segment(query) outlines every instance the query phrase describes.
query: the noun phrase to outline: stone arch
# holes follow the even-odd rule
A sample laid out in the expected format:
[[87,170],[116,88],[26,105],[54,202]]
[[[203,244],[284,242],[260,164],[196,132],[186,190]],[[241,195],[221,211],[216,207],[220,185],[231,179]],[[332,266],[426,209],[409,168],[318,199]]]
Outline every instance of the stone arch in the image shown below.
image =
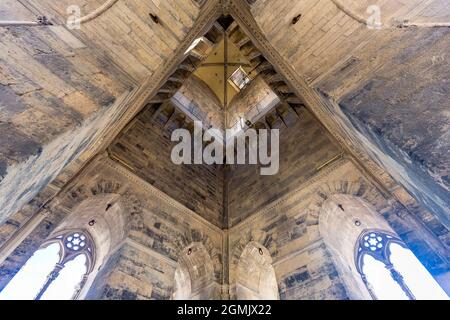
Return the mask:
[[90,199],[101,197],[102,195],[106,196],[109,200],[105,205],[109,207],[116,205],[120,206],[122,214],[126,216],[124,229],[127,236],[131,230],[141,230],[143,226],[142,207],[141,202],[137,196],[129,191],[124,189],[120,183],[115,181],[103,179],[90,186],[85,185],[76,186],[69,191],[64,199],[60,203],[73,212],[79,204]]
[[84,229],[90,233],[94,241],[98,259],[98,264],[101,265],[108,256],[110,252],[126,238],[130,222],[130,216],[126,210],[126,205],[120,194],[112,193],[107,194],[100,194],[87,198],[77,205],[72,208],[71,211],[55,229],[51,236],[65,230],[72,229]]
[[[141,206],[138,199],[134,196],[126,192],[122,192],[123,188],[120,183],[110,180],[103,179],[87,184],[76,184],[46,205],[42,210],[42,214],[48,216],[41,223],[29,230],[27,237],[18,243],[15,251],[10,254],[20,258],[9,264],[8,268],[12,270],[7,277],[3,277],[0,286],[3,287],[7,284],[39,247],[47,240],[59,232],[69,229],[80,228],[91,232],[88,223],[92,220],[93,214],[78,215],[81,211],[82,206],[86,205],[91,201],[92,206],[102,198],[106,200],[102,204],[106,210],[106,204],[113,204],[117,203],[118,207],[122,208],[120,217],[124,219],[123,229],[126,234],[133,228],[138,228],[142,223]],[[102,249],[97,250],[100,256],[106,256],[101,253],[110,251],[110,245],[105,245],[105,238],[109,239],[109,236],[100,237],[100,233],[94,231],[95,245]],[[131,219],[127,216],[126,212],[130,213]],[[97,259],[100,261],[104,259]]]
[[120,194],[122,186],[119,182],[103,179],[96,182],[91,186],[83,184],[72,187],[70,191],[67,192],[67,196],[61,202],[70,206],[74,203],[79,203],[86,199],[97,195],[104,194]]
[[340,194],[351,195],[362,199],[373,206],[378,213],[382,213],[388,220],[394,230],[401,235],[407,232],[412,236],[402,239],[406,243],[412,247],[419,247],[423,248],[415,254],[423,254],[427,251],[427,256],[424,255],[421,259],[423,264],[427,265],[427,261],[435,261],[436,265],[430,264],[430,267],[436,267],[436,271],[447,268],[446,260],[448,249],[444,242],[438,237],[436,233],[430,230],[427,225],[423,224],[423,218],[410,214],[407,208],[395,198],[385,195],[365,179],[361,178],[354,181],[337,181],[325,183],[316,189],[305,212],[307,217],[307,231],[311,238],[319,237],[318,228],[319,216],[323,203],[331,196],[335,194]]
[[234,282],[231,283],[235,285],[233,294],[237,300],[278,300],[279,298],[278,285],[270,253],[265,247],[255,241],[251,241],[246,245],[241,254],[237,263],[235,270]]
[[144,225],[143,217],[142,212],[142,205],[140,199],[134,194],[130,192],[125,192],[121,197],[120,201],[122,202],[125,209],[129,216],[129,222],[127,226],[127,234],[132,231],[138,231],[143,229]]
[[63,231],[69,229],[77,228],[86,230],[92,237],[94,241],[96,254],[96,261],[92,272],[89,276],[79,296],[81,298],[85,298],[97,276],[110,257],[129,235],[131,232],[142,229],[143,225],[142,206],[138,197],[133,193],[123,189],[121,185],[113,181],[102,180],[91,186],[82,185],[75,188],[68,192],[68,194],[59,204],[63,206],[70,211],[52,233],[52,235]]
[[215,279],[213,262],[208,252],[203,244],[199,242],[195,242],[188,245],[180,254],[177,267],[175,271],[174,280],[174,288],[173,299],[178,300],[208,300],[220,298],[220,287]]
[[[220,112],[222,104],[215,92],[211,88],[211,87],[196,75],[188,77],[182,87],[177,92],[175,95],[176,100],[186,108],[191,111],[194,116],[198,119],[202,119],[204,126],[207,127],[211,126],[218,128],[223,127],[223,117],[221,112]],[[199,95],[201,95],[201,99],[199,99]]]
[[[56,217],[61,216],[62,222],[58,217],[58,222],[54,228],[50,224],[51,231],[38,239],[39,240],[35,247],[30,248],[30,256],[42,245],[61,239],[79,233],[87,237],[89,244],[89,255],[86,255],[89,261],[87,273],[83,279],[81,289],[76,296],[77,299],[84,298],[86,294],[96,277],[99,271],[115,250],[127,236],[132,219],[129,213],[129,204],[137,204],[133,201],[129,202],[128,199],[117,193],[98,193],[94,195],[82,197],[83,200],[79,203],[69,207],[65,207],[54,204],[51,211]],[[61,215],[57,215],[58,212],[65,213]],[[22,262],[26,263],[27,259]]]
[[232,293],[231,296],[235,296],[235,293],[233,287],[236,282],[236,273],[240,258],[242,255],[246,247],[249,243],[253,243],[264,249],[262,250],[267,250],[267,255],[271,257],[275,256],[276,252],[276,246],[274,241],[269,237],[265,231],[258,229],[249,229],[251,230],[246,230],[243,234],[237,241],[232,244],[232,248],[230,249],[229,266],[229,285],[230,283]]
[[365,180],[361,178],[359,180],[353,181],[333,181],[322,184],[315,192],[306,211],[307,217],[307,231],[310,237],[311,238],[320,237],[318,228],[319,222],[319,217],[324,203],[334,195],[339,194],[354,196],[362,199],[375,208],[377,212],[383,212],[388,209],[393,207],[392,199],[388,199],[377,189]]
[[[333,262],[344,283],[343,283],[347,293],[351,298],[358,299],[371,299],[370,295],[366,288],[364,283],[360,280],[359,274],[354,273],[353,267],[343,264],[339,257],[338,250],[332,247],[333,243],[336,239],[327,239],[327,233],[332,234],[326,226],[333,227],[333,224],[326,224],[328,212],[344,212],[350,203],[354,203],[353,208],[357,207],[362,208],[370,213],[374,218],[364,225],[370,224],[394,232],[383,217],[379,213],[390,209],[393,205],[393,201],[387,198],[377,189],[363,178],[360,179],[352,181],[333,181],[327,182],[318,187],[315,191],[306,210],[307,218],[307,233],[310,239],[313,240],[322,238],[333,258]],[[357,219],[363,225],[360,218],[355,215],[354,217],[349,214],[347,217],[352,221],[348,221],[348,225],[352,225],[356,228],[355,224]],[[354,244],[347,244],[350,249],[352,256],[353,254]],[[343,232],[334,232],[334,234],[343,234]]]
[[377,229],[397,236],[395,232],[389,225],[387,221],[379,214],[374,206],[361,197],[343,194],[336,194],[330,196],[322,205],[319,217],[319,232],[328,250],[331,254],[334,264],[342,280],[348,296],[353,299],[371,299],[371,296],[358,271],[355,261],[355,248],[361,234],[366,230]]
[[272,239],[270,239],[265,231],[257,229],[252,229],[245,232],[239,239],[239,240],[234,243],[232,247],[230,259],[230,266],[236,266],[246,246],[251,242],[256,243],[268,250],[269,254],[273,257],[276,253],[276,248],[273,244]]
[[223,273],[222,268],[222,254],[220,249],[216,247],[213,241],[204,231],[196,229],[189,229],[180,237],[176,239],[174,244],[176,248],[177,252],[177,260],[179,260],[185,252],[189,245],[195,243],[199,243],[203,245],[206,251],[211,259],[213,264],[214,276],[216,282],[220,282]]

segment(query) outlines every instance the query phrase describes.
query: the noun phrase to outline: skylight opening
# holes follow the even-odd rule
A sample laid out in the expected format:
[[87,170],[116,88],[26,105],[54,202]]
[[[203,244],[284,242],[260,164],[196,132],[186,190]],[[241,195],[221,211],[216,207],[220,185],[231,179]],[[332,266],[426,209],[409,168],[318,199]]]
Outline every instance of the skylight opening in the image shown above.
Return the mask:
[[250,78],[241,65],[228,79],[228,81],[237,91],[241,91],[244,88],[249,84],[251,80]]

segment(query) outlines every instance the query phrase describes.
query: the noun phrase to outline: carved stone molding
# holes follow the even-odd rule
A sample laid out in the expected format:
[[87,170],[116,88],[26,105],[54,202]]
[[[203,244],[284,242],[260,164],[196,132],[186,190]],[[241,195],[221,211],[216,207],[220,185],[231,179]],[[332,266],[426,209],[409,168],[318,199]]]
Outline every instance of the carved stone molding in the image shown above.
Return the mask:
[[286,80],[286,81],[292,88],[305,102],[314,115],[348,153],[354,156],[361,164],[365,168],[375,177],[388,177],[390,178],[382,183],[388,190],[396,185],[395,181],[389,176],[385,172],[381,167],[377,165],[365,151],[353,144],[347,134],[336,121],[330,111],[331,107],[330,102],[323,98],[319,93],[309,86],[307,82],[283,59],[275,48],[271,45],[262,32],[253,17],[246,2],[242,0],[230,0],[230,13],[250,38],[254,44],[274,67]]
[[163,261],[174,268],[174,270],[177,266],[177,261],[174,260],[156,251],[151,249],[132,239],[128,238],[127,238],[118,246],[119,250],[124,244],[126,244],[132,247],[137,250],[147,254],[153,257],[158,260]]
[[105,150],[122,130],[137,114],[154,95],[181,63],[185,57],[185,53],[194,40],[206,33],[220,16],[221,12],[221,4],[219,0],[209,0],[202,8],[198,18],[190,32],[187,34],[182,43],[172,57],[165,63],[139,87],[128,102],[128,107],[122,116],[118,121],[115,126],[111,128],[107,134],[106,138],[97,144],[97,150]]
[[142,188],[147,192],[148,192],[174,208],[183,215],[183,218],[193,219],[201,225],[205,227],[214,232],[223,232],[220,228],[211,223],[177,201],[153,186],[149,183],[138,176],[120,164],[110,159],[106,159],[103,165],[105,165],[119,174],[127,178],[131,182],[136,185]]
[[328,166],[312,177],[307,181],[301,184],[297,188],[281,198],[269,204],[262,209],[254,213],[246,219],[233,226],[230,230],[234,231],[238,230],[242,230],[246,228],[257,220],[261,218],[263,215],[284,203],[289,201],[303,191],[309,188],[313,188],[318,182],[323,181],[327,177],[334,171],[338,169],[344,165],[349,163],[349,160],[345,158],[341,158]]

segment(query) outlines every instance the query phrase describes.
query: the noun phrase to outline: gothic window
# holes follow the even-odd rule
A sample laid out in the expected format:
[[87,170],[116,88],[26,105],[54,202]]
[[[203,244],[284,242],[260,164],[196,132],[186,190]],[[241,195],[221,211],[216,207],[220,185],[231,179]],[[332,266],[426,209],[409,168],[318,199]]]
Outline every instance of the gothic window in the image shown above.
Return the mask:
[[424,299],[448,299],[446,294],[425,268],[414,255],[399,238],[389,233],[376,230],[370,230],[362,233],[358,239],[356,257],[356,262],[357,268],[372,297],[375,299],[403,300]]
[[64,233],[45,242],[32,256],[8,284],[0,294],[0,300],[64,300],[75,299],[81,290],[94,264],[94,252],[93,241],[89,234],[83,231],[78,230]]

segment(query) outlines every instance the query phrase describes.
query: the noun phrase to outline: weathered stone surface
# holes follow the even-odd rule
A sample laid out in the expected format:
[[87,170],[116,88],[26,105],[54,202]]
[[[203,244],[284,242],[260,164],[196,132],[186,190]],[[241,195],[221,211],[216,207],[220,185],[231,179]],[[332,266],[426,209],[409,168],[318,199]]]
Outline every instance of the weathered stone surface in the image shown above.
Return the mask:
[[[8,1],[0,5],[0,20],[37,22],[35,9],[44,13],[54,26],[21,26],[13,25],[0,28],[0,122],[1,126],[0,167],[0,196],[2,200],[0,220],[3,221],[34,197],[70,163],[81,154],[101,130],[111,125],[108,121],[115,117],[114,102],[123,94],[142,82],[167,60],[190,29],[199,12],[199,7],[190,0],[166,2],[159,6],[128,1],[120,1],[104,12],[99,12],[96,19],[84,23],[79,31],[66,29],[64,25],[67,19],[67,8],[71,5],[79,5],[82,17],[94,12],[102,5],[96,1],[31,1],[30,7],[18,2]],[[148,14],[149,9],[166,21],[165,26],[149,27]],[[171,20],[176,11],[180,11],[175,22]]]
[[[184,298],[197,299],[273,298],[290,299],[331,299],[370,298],[367,288],[349,285],[348,274],[353,273],[353,280],[362,283],[360,274],[355,274],[354,245],[363,228],[378,228],[395,233],[400,237],[448,293],[450,270],[450,234],[448,228],[448,113],[448,28],[391,28],[399,17],[416,7],[409,15],[418,22],[447,18],[440,0],[428,7],[424,1],[381,3],[385,28],[377,31],[365,27],[364,17],[369,1],[350,0],[343,8],[338,1],[307,0],[288,3],[279,0],[249,1],[256,20],[273,46],[323,97],[337,125],[345,128],[349,141],[381,164],[397,181],[388,186],[368,172],[324,131],[312,106],[307,110],[267,60],[254,70],[266,70],[265,78],[275,82],[283,102],[254,126],[281,129],[280,172],[274,176],[260,176],[258,166],[238,166],[174,165],[170,159],[172,130],[192,125],[170,100],[170,92],[159,93],[116,139],[106,152],[83,167],[91,155],[83,153],[126,111],[115,103],[119,96],[142,81],[171,56],[196,19],[201,1],[167,1],[159,5],[123,0],[71,35],[63,26],[0,28],[0,132],[4,137],[0,141],[0,291],[48,238],[71,228],[86,230],[94,240],[97,259],[79,298],[91,299],[138,300]],[[206,84],[191,77],[181,90],[195,115],[222,128],[224,112]],[[245,116],[269,92],[263,78],[257,77],[232,103],[227,118]],[[46,9],[54,22],[63,20],[68,1],[30,1],[39,9]],[[0,17],[31,20],[35,17],[22,5],[13,10],[0,6]],[[248,56],[260,57],[245,37],[238,39]],[[148,11],[157,13],[162,23],[149,28]],[[84,2],[83,12],[97,9],[97,1]],[[335,226],[345,220],[347,231]],[[303,15],[293,26],[292,15]],[[18,6],[13,1],[5,0],[9,7]],[[416,199],[434,211],[428,212]],[[337,253],[335,245],[345,246]],[[35,229],[28,226],[38,220]]]
[[151,108],[147,108],[137,119],[131,127],[116,140],[110,148],[111,155],[118,158],[129,166],[141,177],[157,188],[183,204],[204,218],[218,226],[222,226],[223,220],[223,169],[221,165],[177,165],[172,162],[171,157],[172,148],[179,142],[171,142],[171,132],[165,125],[171,116],[161,113],[155,119],[153,115],[155,111]]
[[[449,228],[449,193],[448,172],[450,168],[448,161],[449,124],[448,107],[448,68],[449,34],[448,27],[437,27],[449,19],[450,13],[443,0],[436,0],[431,3],[421,0],[404,3],[397,2],[388,4],[381,1],[326,1],[312,0],[289,3],[278,0],[256,1],[251,9],[256,21],[272,45],[310,84],[341,105],[345,115],[354,123],[347,128],[357,137],[354,143],[359,144],[387,171]],[[379,8],[381,28],[368,28],[367,24]],[[292,18],[301,13],[301,19],[292,26]],[[397,28],[404,22],[415,27]],[[366,137],[373,144],[367,147]]]
[[238,121],[243,121],[240,119],[251,120],[261,114],[264,114],[274,107],[267,102],[267,97],[271,98],[273,94],[276,98],[276,96],[261,76],[258,76],[232,99],[227,109],[227,128],[233,128]]
[[228,204],[228,214],[230,227],[244,220],[252,214],[292,190],[315,174],[320,166],[340,153],[340,149],[330,141],[317,122],[305,108],[299,111],[299,120],[292,109],[291,113],[297,119],[287,128],[282,122],[280,126],[280,171],[274,176],[260,176],[258,166],[250,165],[236,165],[232,167],[227,176]]

